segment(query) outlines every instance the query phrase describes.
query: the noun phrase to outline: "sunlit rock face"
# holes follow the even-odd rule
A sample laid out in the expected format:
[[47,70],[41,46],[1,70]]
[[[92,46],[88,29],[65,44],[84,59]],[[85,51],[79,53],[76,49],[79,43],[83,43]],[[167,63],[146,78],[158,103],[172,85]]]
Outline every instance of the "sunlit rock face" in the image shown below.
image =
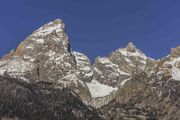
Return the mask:
[[113,52],[107,57],[99,57],[95,60],[94,67],[94,73],[95,79],[96,79],[102,83],[105,84],[116,87],[124,84],[124,80],[125,81],[131,78],[132,75],[136,73],[134,72],[139,72],[143,71],[149,67],[149,64],[154,62],[154,60],[148,57],[142,52],[133,45],[134,44],[130,42],[125,48],[122,48],[117,50]]
[[[22,76],[26,79],[37,80],[41,81],[42,80],[52,81],[56,81],[68,74],[72,73],[74,68],[75,68],[75,63],[74,56],[72,55],[68,37],[65,32],[65,26],[62,20],[57,19],[57,20],[51,22],[46,24],[35,31],[22,42],[11,57],[12,58],[8,57],[2,59],[1,63],[7,60],[10,61],[10,66],[12,66],[11,64],[16,64],[17,66],[18,62],[23,63],[18,67],[20,68],[13,67],[18,70],[9,69],[9,62],[7,64],[2,65],[7,68],[7,72],[11,73],[14,76],[18,76],[20,71]],[[15,61],[17,61],[17,64],[16,63]]]
[[163,58],[158,61],[158,73],[160,73],[161,77],[168,77],[169,79],[178,80],[179,82],[180,78],[180,46],[179,46],[175,48],[173,48],[171,49],[171,53],[167,56]]
[[[37,84],[43,84],[43,87],[47,88],[53,84],[53,88],[60,89],[67,88],[75,94],[80,97],[81,101],[87,105],[98,109],[104,119],[120,119],[124,118],[153,119],[173,119],[171,113],[174,113],[176,119],[178,114],[177,106],[179,102],[179,92],[180,88],[179,84],[180,80],[180,46],[172,49],[169,55],[159,60],[155,60],[147,56],[132,43],[131,42],[126,46],[112,52],[107,56],[103,57],[98,56],[93,64],[85,54],[72,50],[70,44],[68,37],[65,30],[65,26],[62,20],[58,19],[44,25],[35,31],[23,41],[19,45],[16,50],[12,50],[0,60],[0,76],[7,76],[20,82],[24,82],[28,85]],[[164,107],[162,114],[156,112]],[[172,111],[167,111],[169,107]],[[138,117],[135,113],[139,113]],[[11,87],[11,82],[9,83]]]

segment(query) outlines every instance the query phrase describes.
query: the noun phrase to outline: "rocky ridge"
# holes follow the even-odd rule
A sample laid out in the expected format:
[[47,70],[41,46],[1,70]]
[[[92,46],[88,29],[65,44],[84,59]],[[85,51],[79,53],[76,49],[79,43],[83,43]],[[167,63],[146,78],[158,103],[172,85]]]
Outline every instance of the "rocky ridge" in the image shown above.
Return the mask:
[[[93,65],[87,56],[81,53],[72,50],[65,30],[65,26],[62,20],[58,19],[44,25],[35,31],[22,42],[17,48],[6,55],[0,60],[0,76],[9,76],[13,79],[18,79],[29,84],[49,83],[54,84],[54,88],[66,88],[76,93],[86,106],[91,106],[99,110],[101,117],[105,119],[126,119],[130,118],[139,119],[171,119],[173,114],[178,119],[179,107],[178,105],[180,96],[179,90],[180,88],[179,84],[180,78],[180,47],[174,48],[171,51],[170,55],[159,60],[155,60],[146,56],[143,52],[135,47],[133,43],[130,42],[125,48],[122,48],[110,53],[108,57],[97,57]],[[160,111],[161,108],[165,108],[162,114],[153,112]],[[172,108],[170,113],[168,108]],[[166,100],[170,101],[168,104]],[[149,112],[148,109],[152,109]]]

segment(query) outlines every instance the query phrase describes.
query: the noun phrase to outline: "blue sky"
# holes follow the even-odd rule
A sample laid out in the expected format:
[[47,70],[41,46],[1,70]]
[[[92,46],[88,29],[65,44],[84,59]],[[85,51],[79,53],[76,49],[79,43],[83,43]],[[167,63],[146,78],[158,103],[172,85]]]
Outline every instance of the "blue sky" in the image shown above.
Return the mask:
[[23,40],[29,35],[36,29],[44,24],[57,18],[61,19],[65,22],[68,35],[70,39],[71,45],[73,50],[79,51],[88,55],[92,61],[96,56],[106,56],[112,51],[122,47],[126,46],[127,43],[131,41],[140,49],[147,55],[153,58],[157,59],[167,55],[170,51],[170,48],[180,45],[180,0],[1,0],[0,3],[0,56],[17,47],[19,43]]

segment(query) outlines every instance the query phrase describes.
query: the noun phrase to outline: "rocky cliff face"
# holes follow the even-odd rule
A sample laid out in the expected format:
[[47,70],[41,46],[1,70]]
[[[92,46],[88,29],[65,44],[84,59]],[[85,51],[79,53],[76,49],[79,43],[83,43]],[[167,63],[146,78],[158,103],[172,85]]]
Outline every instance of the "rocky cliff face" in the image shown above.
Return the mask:
[[172,120],[177,120],[180,118],[179,113],[180,113],[179,106],[180,101],[179,97],[180,93],[179,89],[180,87],[179,81],[176,81],[168,78],[158,79],[155,77],[146,77],[149,76],[145,73],[142,73],[138,74],[130,80],[126,82],[126,84],[121,88],[118,91],[115,98],[110,102],[99,110],[103,118],[108,120],[131,119],[135,120],[137,119],[144,120],[149,119],[162,120],[166,119],[169,120],[174,119]]
[[124,82],[122,81],[129,79],[133,73],[134,74],[136,72],[142,71],[146,69],[148,66],[148,64],[154,62],[154,60],[150,58],[149,58],[133,45],[133,43],[129,43],[126,47],[126,48],[119,49],[114,52],[113,52],[107,57],[98,57],[96,60],[94,64],[95,73],[94,74],[96,79],[102,83],[105,84],[116,87],[122,85],[123,85]]
[[[84,82],[80,81],[84,76],[80,75],[83,71],[80,65],[84,61],[79,57],[79,60],[78,57],[79,54],[71,52],[71,48],[69,42],[68,37],[65,32],[65,26],[62,20],[58,19],[56,20],[46,24],[35,31],[29,36],[19,45],[15,51],[15,52],[11,51],[8,55],[4,56],[0,62],[0,72],[2,75],[5,71],[9,75],[15,78],[20,78],[26,81],[31,82],[35,82],[42,81],[51,82],[59,84],[64,84],[64,87],[70,87],[74,89],[78,94],[85,96],[90,96],[90,94]],[[84,66],[81,65],[83,68]],[[86,94],[88,95],[83,95]]]
[[[13,104],[22,100],[17,97],[19,96],[23,97],[28,94],[28,100],[32,97],[32,94],[25,90],[27,87],[35,85],[37,89],[38,89],[39,96],[43,96],[43,99],[39,99],[38,102],[32,102],[38,106],[43,101],[47,103],[44,109],[49,106],[50,102],[44,100],[48,95],[53,94],[52,91],[45,90],[48,94],[39,91],[41,87],[39,84],[45,84],[45,89],[53,88],[54,89],[60,90],[60,93],[68,95],[68,98],[62,97],[63,101],[74,99],[76,98],[84,103],[82,103],[76,106],[91,106],[97,109],[101,118],[96,113],[92,113],[88,119],[105,119],[109,120],[114,119],[167,119],[171,120],[180,118],[179,114],[180,94],[179,92],[180,88],[180,47],[173,48],[170,55],[159,60],[155,60],[146,56],[143,52],[136,48],[134,44],[130,42],[126,47],[117,50],[111,53],[106,57],[97,57],[94,63],[92,64],[87,56],[81,53],[74,51],[71,49],[68,37],[65,31],[65,25],[60,19],[48,23],[36,30],[21,43],[17,48],[6,55],[0,60],[0,71],[2,91],[7,91],[2,93],[6,101],[2,101],[5,108],[12,107],[5,104],[10,98],[17,99]],[[21,93],[15,95],[11,93],[12,89],[6,86],[17,86],[12,90],[16,92],[19,85],[19,83],[25,85],[22,90],[20,85]],[[77,113],[82,117],[76,117],[79,119],[85,119],[85,116],[92,112],[90,108],[85,108],[88,112],[82,113],[82,109]],[[19,115],[16,108],[21,107],[28,110],[30,110],[23,106],[15,106],[15,114],[9,118],[16,118],[25,119],[24,117]],[[55,119],[61,119],[56,116],[62,113],[52,109]],[[63,89],[67,89],[78,96],[73,96],[69,95],[69,92],[61,92]],[[67,104],[62,105],[57,109],[62,109],[61,107],[73,111],[76,107],[72,109],[68,108]],[[9,114],[9,109],[0,115],[5,118]],[[32,98],[32,101],[25,102],[25,106],[35,100]],[[11,82],[4,78],[8,76]],[[20,80],[14,84],[13,80]],[[56,103],[56,98],[51,100]],[[43,113],[44,119],[48,119]],[[7,92],[9,95],[9,99],[6,94]],[[54,105],[49,107],[53,109]],[[8,82],[8,84],[4,84],[4,82]]]
[[[46,24],[35,31],[22,42],[18,47],[14,53],[12,53],[11,57],[4,57],[2,61],[1,60],[1,65],[5,67],[6,71],[14,76],[20,77],[18,76],[21,75],[26,79],[35,80],[39,80],[56,81],[60,79],[66,75],[72,73],[73,68],[75,68],[75,62],[74,57],[71,53],[71,49],[69,43],[67,35],[65,33],[65,27],[64,23],[60,20],[56,20],[54,21]],[[13,66],[15,70],[12,69],[8,66]],[[19,62],[19,64],[16,63]]]

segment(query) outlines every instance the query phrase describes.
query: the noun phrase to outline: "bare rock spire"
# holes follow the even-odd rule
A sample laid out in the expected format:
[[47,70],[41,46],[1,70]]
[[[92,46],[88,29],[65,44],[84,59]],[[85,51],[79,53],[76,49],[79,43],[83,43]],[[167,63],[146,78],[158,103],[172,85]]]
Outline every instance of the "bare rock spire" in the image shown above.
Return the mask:
[[137,48],[136,49],[135,45],[131,42],[130,41],[126,47],[129,52],[135,52]]
[[[21,73],[24,77],[28,79],[39,80],[51,80],[55,81],[58,80],[72,71],[75,65],[75,63],[74,56],[72,55],[68,37],[65,31],[65,25],[62,20],[58,19],[55,20],[44,25],[35,31],[23,41],[21,43],[17,48],[10,60],[11,62],[7,63],[7,67],[6,65],[4,65],[8,70],[13,75]],[[17,61],[24,61],[21,63],[25,63],[24,67],[18,67],[18,70],[14,70],[14,71],[8,68],[8,64],[12,62],[12,60],[15,65]],[[26,69],[28,68],[33,68],[32,70],[28,69],[28,72]],[[28,65],[32,66],[34,67],[28,67]]]

